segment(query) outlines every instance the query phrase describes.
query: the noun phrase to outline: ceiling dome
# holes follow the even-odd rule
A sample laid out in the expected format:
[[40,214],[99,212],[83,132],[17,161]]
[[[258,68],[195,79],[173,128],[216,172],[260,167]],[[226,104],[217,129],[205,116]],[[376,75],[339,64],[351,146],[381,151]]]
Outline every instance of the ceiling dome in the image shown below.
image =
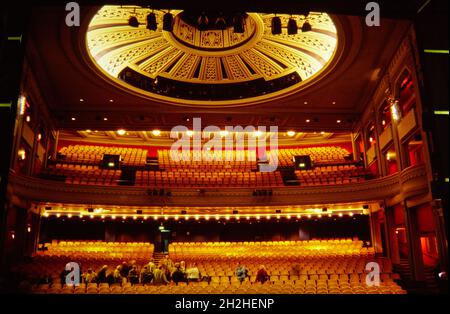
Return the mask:
[[[86,39],[88,53],[94,63],[102,73],[119,86],[142,96],[178,105],[192,105],[213,107],[252,104],[284,96],[303,88],[319,76],[331,63],[337,48],[337,30],[330,16],[325,13],[311,12],[307,18],[312,27],[312,31],[304,32],[299,29],[298,34],[288,36],[286,26],[290,18],[294,18],[301,29],[306,17],[298,15],[279,15],[283,28],[281,34],[273,35],[271,29],[272,14],[248,13],[242,16],[242,31],[236,31],[230,17],[223,19],[221,27],[217,27],[217,16],[206,16],[207,25],[196,25],[195,13],[173,10],[173,30],[169,32],[162,29],[163,16],[166,12],[146,8],[123,6],[103,6],[92,19],[88,27]],[[155,13],[157,22],[156,31],[147,29],[147,15],[151,12]],[[140,25],[136,27],[129,26],[128,19],[132,16],[136,17]]]

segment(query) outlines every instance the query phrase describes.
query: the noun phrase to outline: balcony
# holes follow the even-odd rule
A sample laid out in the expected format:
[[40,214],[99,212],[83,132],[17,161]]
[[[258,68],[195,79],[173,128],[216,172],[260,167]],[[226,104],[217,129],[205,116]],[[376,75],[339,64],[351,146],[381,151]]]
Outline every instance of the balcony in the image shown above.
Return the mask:
[[339,203],[346,202],[375,201],[397,197],[407,198],[428,193],[428,186],[426,170],[424,164],[410,167],[392,175],[363,182],[326,186],[288,187],[278,187],[270,188],[272,195],[257,196],[253,195],[254,188],[169,188],[171,196],[154,196],[146,187],[114,186],[101,186],[70,184],[19,175],[11,173],[9,178],[8,195],[9,199],[15,202],[25,201],[82,204],[99,204],[123,206],[191,206],[207,207],[212,206],[255,206],[259,205],[270,206],[280,206]]

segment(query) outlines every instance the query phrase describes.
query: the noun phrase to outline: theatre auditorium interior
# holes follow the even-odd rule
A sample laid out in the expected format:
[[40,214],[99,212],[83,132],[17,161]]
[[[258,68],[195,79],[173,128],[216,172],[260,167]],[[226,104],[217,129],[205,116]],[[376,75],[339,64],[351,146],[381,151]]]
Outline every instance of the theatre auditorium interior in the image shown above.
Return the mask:
[[49,4],[12,11],[2,20],[1,129],[2,137],[0,207],[1,291],[42,294],[448,294],[448,2],[430,1],[349,2],[338,6],[335,1],[256,1],[223,8],[211,1],[198,5],[184,1],[141,1],[137,4]]

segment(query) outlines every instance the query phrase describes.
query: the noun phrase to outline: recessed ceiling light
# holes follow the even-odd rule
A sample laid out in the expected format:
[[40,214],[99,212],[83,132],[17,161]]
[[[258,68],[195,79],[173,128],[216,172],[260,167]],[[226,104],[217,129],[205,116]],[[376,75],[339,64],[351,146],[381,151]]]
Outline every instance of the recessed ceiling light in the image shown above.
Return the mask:
[[338,119],[336,122],[339,123],[341,123],[341,120]]
[[304,103],[305,105],[309,103],[307,102],[306,100]]
[[114,102],[114,100],[113,99],[109,99],[109,102]]
[[123,135],[127,134],[125,133],[127,132],[123,129],[119,129],[118,131],[117,129],[117,134],[122,136]]
[[310,123],[310,119],[306,119],[306,123]]
[[106,117],[104,117],[103,120],[106,121],[109,119]]
[[74,121],[77,119],[74,117],[72,117],[71,120]]
[[152,134],[155,136],[159,136],[161,133],[161,131],[157,129],[156,129],[152,131]]
[[289,137],[293,137],[296,133],[295,131],[291,130],[287,132],[287,134]]
[[80,102],[84,102],[84,99],[82,98],[79,99]]
[[332,103],[333,105],[336,104],[336,101],[333,101]]

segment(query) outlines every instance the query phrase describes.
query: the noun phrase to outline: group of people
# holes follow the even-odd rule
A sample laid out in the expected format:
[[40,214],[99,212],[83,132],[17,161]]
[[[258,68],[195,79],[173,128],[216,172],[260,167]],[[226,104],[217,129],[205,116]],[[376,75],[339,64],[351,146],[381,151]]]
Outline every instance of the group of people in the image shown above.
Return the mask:
[[[208,276],[202,276],[195,262],[187,267],[184,261],[174,263],[167,254],[157,265],[154,260],[140,268],[136,265],[136,261],[124,262],[119,265],[112,270],[106,265],[102,266],[100,270],[96,273],[91,267],[85,272],[80,272],[79,282],[87,284],[92,283],[96,283],[121,284],[127,282],[134,284],[142,284],[165,285],[171,282],[177,284],[180,282],[198,282],[202,280],[208,280]],[[239,262],[235,270],[235,275],[241,283],[250,277],[248,269]],[[265,267],[261,265],[254,281],[264,283],[270,278]],[[66,270],[63,270],[60,275],[60,280],[63,285],[66,283],[66,276],[70,273]]]
[[[248,269],[243,265],[239,263],[238,263],[236,268],[235,273],[238,279],[241,283],[245,281],[245,279],[250,277],[249,274]],[[270,277],[264,265],[261,265],[256,275],[255,282],[258,282],[263,284],[268,281]]]
[[[167,284],[172,281],[177,284],[180,282],[191,282],[200,281],[202,277],[196,264],[192,263],[189,267],[186,267],[185,262],[175,263],[174,264],[167,254],[164,259],[160,261],[158,265],[152,260],[141,268],[136,265],[136,261],[124,262],[116,267],[112,270],[106,265],[102,266],[100,270],[96,273],[91,267],[85,272],[80,271],[80,277],[78,281],[86,284],[95,283],[121,284],[127,282],[134,284],[151,284],[158,285]],[[60,280],[63,285],[66,283],[66,277],[70,271],[64,269],[60,275]]]

